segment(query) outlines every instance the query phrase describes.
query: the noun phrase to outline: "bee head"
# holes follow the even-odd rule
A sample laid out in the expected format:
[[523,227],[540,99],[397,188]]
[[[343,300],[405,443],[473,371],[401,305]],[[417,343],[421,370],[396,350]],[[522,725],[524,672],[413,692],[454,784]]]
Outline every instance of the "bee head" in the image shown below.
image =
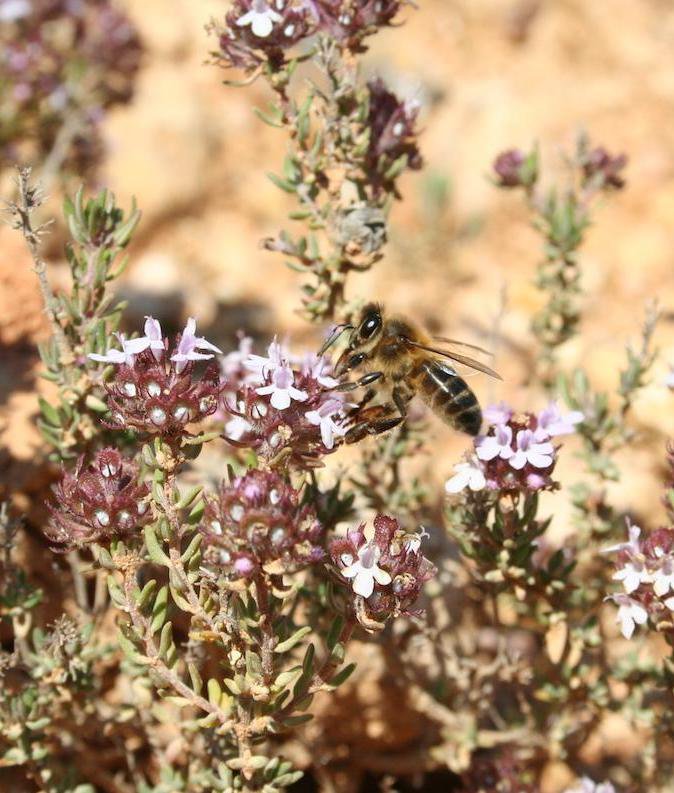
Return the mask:
[[337,363],[336,372],[340,375],[357,368],[368,359],[371,352],[377,344],[381,334],[383,326],[381,307],[373,303],[365,306],[362,310],[359,318],[351,333],[348,346]]

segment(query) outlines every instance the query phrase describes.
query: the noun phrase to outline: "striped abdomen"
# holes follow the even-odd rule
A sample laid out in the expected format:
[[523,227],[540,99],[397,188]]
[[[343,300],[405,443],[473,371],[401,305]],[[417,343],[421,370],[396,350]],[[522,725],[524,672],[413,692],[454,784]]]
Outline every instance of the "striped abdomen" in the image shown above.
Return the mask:
[[418,394],[433,411],[448,424],[464,432],[474,436],[479,433],[482,421],[481,409],[476,397],[465,382],[451,367],[439,360],[429,359],[420,363],[412,375]]

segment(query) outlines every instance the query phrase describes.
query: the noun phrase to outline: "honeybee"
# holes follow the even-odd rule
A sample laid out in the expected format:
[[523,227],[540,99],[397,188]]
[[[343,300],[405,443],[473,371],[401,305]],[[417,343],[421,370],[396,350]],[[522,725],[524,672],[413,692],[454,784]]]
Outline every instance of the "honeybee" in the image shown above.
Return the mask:
[[[339,378],[353,370],[369,370],[357,380],[339,383],[335,390],[349,391],[362,387],[369,387],[363,398],[351,414],[351,424],[344,438],[346,443],[354,443],[369,434],[374,435],[388,431],[405,420],[409,401],[417,394],[447,424],[472,436],[479,434],[482,422],[482,412],[475,394],[445,359],[457,362],[499,379],[499,375],[486,365],[469,357],[435,346],[435,341],[456,345],[462,343],[440,337],[432,337],[408,320],[401,317],[387,317],[382,306],[372,303],[363,308],[355,325],[347,324],[338,326],[323,346],[322,353],[344,333],[350,331],[348,344],[335,365],[335,375]],[[391,395],[389,400],[366,408],[382,387]],[[484,352],[481,348],[470,345],[462,345]]]

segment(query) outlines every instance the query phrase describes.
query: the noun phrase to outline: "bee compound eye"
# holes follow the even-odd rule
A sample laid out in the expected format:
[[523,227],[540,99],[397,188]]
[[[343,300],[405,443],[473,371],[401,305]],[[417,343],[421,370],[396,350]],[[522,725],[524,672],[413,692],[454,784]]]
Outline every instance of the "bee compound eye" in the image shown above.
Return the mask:
[[360,334],[362,338],[367,339],[371,337],[379,328],[381,325],[381,320],[378,314],[372,314],[363,321],[360,330]]

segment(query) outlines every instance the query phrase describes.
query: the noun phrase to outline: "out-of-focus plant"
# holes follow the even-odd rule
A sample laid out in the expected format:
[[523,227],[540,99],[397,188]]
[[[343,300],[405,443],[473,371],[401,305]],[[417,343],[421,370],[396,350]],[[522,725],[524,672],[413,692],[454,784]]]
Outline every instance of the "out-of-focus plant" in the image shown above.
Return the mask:
[[89,175],[102,156],[103,146],[99,129],[102,118],[110,107],[130,100],[141,57],[141,46],[136,30],[126,15],[111,0],[89,0],[85,2],[68,2],[64,0],[1,0],[0,5],[0,168],[28,161],[41,163],[43,181],[47,184],[68,174]]
[[578,254],[590,222],[594,204],[599,197],[608,192],[622,189],[626,184],[621,174],[628,160],[625,155],[612,156],[602,147],[592,147],[586,135],[580,135],[573,155],[567,161],[568,184],[563,187],[541,185],[540,157],[537,147],[527,153],[517,149],[506,150],[493,162],[494,182],[503,189],[520,189],[524,194],[533,217],[533,225],[540,233],[544,243],[544,257],[537,269],[536,284],[546,297],[546,304],[532,320],[532,330],[540,345],[536,359],[537,373],[544,385],[551,389],[555,384],[558,348],[577,334],[581,315],[582,275]]
[[[275,94],[275,102],[258,116],[272,126],[282,128],[289,137],[289,148],[281,175],[269,174],[274,184],[296,198],[297,207],[289,216],[305,228],[297,234],[286,231],[264,242],[266,248],[284,254],[289,266],[310,278],[303,286],[305,315],[312,320],[343,319],[351,313],[344,286],[350,273],[366,271],[382,258],[387,238],[387,216],[393,200],[400,197],[397,184],[404,170],[421,168],[422,161],[417,142],[418,102],[397,97],[381,78],[364,81],[360,73],[360,58],[367,49],[367,38],[395,21],[405,4],[399,0],[352,2],[348,0],[291,0],[275,3],[258,0],[238,0],[223,22],[210,26],[220,45],[213,57],[220,66],[242,70],[250,81],[262,76]],[[292,79],[302,61],[311,60],[321,79],[310,80],[304,89]]]

